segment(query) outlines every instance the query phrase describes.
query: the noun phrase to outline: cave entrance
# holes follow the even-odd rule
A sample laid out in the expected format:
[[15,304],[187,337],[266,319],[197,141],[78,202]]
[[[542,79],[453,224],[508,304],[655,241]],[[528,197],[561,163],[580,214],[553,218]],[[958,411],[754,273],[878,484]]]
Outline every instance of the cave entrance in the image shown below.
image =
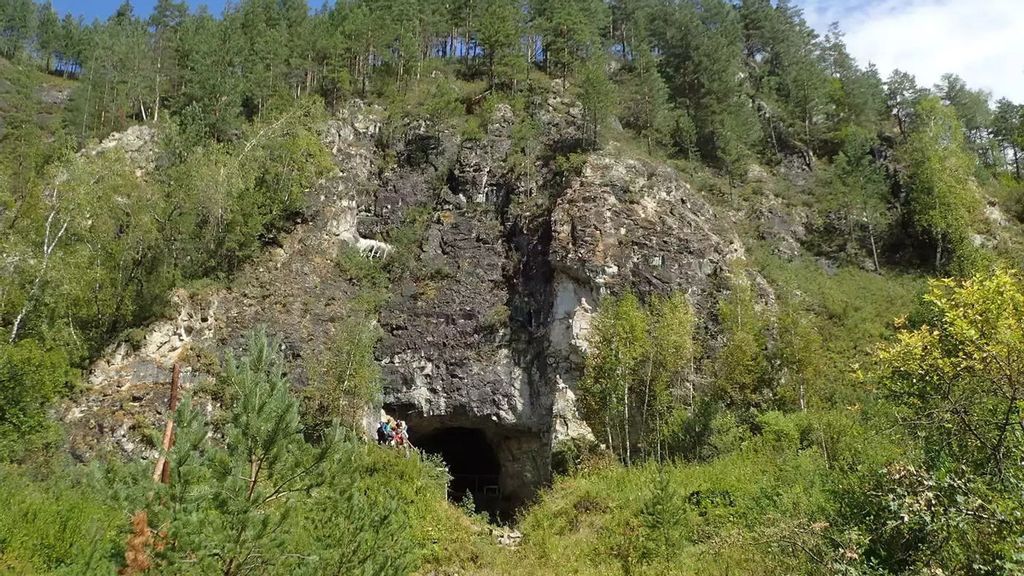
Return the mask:
[[472,497],[478,512],[485,512],[496,518],[500,510],[502,499],[500,484],[501,466],[497,455],[483,430],[474,428],[462,427],[449,427],[432,430],[413,439],[414,445],[426,452],[441,457],[447,465],[451,479],[448,489],[448,496],[451,502],[460,503],[468,492]]

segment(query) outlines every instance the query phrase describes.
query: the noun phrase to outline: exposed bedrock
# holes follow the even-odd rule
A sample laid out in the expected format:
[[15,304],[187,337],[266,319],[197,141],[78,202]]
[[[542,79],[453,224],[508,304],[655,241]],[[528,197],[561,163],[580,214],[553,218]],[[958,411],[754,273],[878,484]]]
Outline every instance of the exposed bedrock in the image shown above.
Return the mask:
[[[323,143],[334,155],[337,171],[310,192],[308,212],[281,244],[244,268],[230,286],[211,294],[179,294],[180,316],[153,324],[137,345],[117,344],[93,368],[88,390],[65,410],[78,456],[88,458],[105,444],[137,458],[153,454],[145,438],[162,424],[167,391],[160,377],[173,361],[187,362],[190,381],[202,381],[206,358],[241,348],[245,332],[261,325],[280,338],[296,386],[305,385],[308,361],[323,354],[358,290],[336,264],[337,251],[348,244],[372,260],[399,258],[414,264],[391,284],[391,297],[377,319],[385,334],[376,352],[384,376],[384,410],[410,424],[412,442],[446,458],[454,478],[453,490],[470,491],[488,510],[509,511],[529,500],[549,478],[552,445],[564,439],[593,436],[576,411],[575,399],[594,318],[603,297],[633,289],[642,296],[679,290],[687,292],[701,316],[708,319],[729,260],[743,255],[742,245],[700,196],[672,168],[633,158],[613,147],[590,156],[578,177],[561,180],[541,161],[527,171],[509,169],[515,119],[510,107],[497,106],[484,137],[463,142],[455,133],[420,122],[382,131],[382,111],[356,103],[326,126]],[[541,118],[548,147],[574,133],[570,106],[554,95]],[[415,242],[394,242],[395,235],[415,215],[427,215]],[[385,156],[380,144],[389,137]]]
[[[499,466],[493,487],[481,476],[473,495],[479,500],[493,501],[494,508],[510,509],[527,500],[548,477],[550,460],[552,397],[546,376],[544,328],[549,309],[550,271],[546,264],[546,234],[510,220],[505,212],[511,196],[524,193],[528,185],[509,177],[503,166],[510,144],[511,109],[500,107],[485,139],[460,144],[449,158],[441,145],[431,154],[423,177],[444,183],[440,191],[409,183],[409,174],[404,175],[403,188],[385,186],[383,190],[403,190],[407,194],[394,200],[409,205],[428,203],[435,214],[422,241],[420,257],[424,278],[406,280],[395,288],[394,300],[381,314],[380,322],[387,335],[378,351],[385,371],[385,409],[410,423],[413,442],[425,434],[431,448],[431,439],[458,438],[445,430],[475,431],[485,439]],[[475,473],[456,462],[448,462],[456,478]],[[430,172],[445,165],[448,174]],[[437,446],[454,450],[439,440]]]
[[677,291],[686,292],[701,318],[710,319],[720,281],[731,260],[743,257],[743,247],[734,233],[719,224],[710,206],[671,168],[619,154],[615,149],[590,156],[579,178],[574,179],[558,200],[551,215],[552,237],[550,251],[553,302],[548,331],[548,369],[554,393],[554,435],[556,440],[588,435],[590,431],[578,417],[575,408],[576,384],[582,373],[592,322],[602,297],[631,290],[643,297]]

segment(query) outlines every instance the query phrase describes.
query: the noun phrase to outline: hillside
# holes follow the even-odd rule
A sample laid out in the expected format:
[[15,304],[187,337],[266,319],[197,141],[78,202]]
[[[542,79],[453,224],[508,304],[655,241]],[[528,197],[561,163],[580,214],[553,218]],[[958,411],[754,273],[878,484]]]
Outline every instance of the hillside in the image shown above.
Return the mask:
[[[992,99],[951,74],[929,89],[899,70],[886,79],[852,61],[837,29],[820,38],[786,1],[640,2],[344,2],[313,13],[304,2],[242,1],[217,17],[165,0],[144,20],[126,3],[108,20],[85,25],[24,0],[0,13],[0,268],[0,489],[11,503],[0,512],[0,574],[842,574],[847,575],[1014,574],[1022,570],[1022,410],[1024,193],[1016,160],[1024,146],[1024,106]],[[57,66],[73,79],[42,73]]]
[[0,114],[7,123],[20,122],[22,117],[31,118],[43,133],[54,133],[59,127],[62,111],[73,87],[72,83],[61,78],[42,74],[32,66],[18,65],[0,57]]

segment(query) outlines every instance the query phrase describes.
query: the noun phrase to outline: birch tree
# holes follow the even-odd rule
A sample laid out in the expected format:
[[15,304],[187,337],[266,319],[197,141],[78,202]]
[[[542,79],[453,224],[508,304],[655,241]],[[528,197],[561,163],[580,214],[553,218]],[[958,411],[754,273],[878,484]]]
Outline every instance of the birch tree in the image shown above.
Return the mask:
[[32,308],[40,294],[50,266],[54,251],[60,243],[66,232],[71,221],[71,217],[64,214],[61,204],[60,182],[52,186],[45,194],[45,203],[49,212],[43,225],[43,232],[41,244],[38,251],[33,257],[36,263],[36,271],[29,290],[19,311],[13,321],[8,340],[12,344],[17,338],[26,316]]
[[975,165],[974,157],[966,147],[964,131],[953,109],[943,105],[937,98],[928,97],[915,108],[915,118],[911,126],[907,141],[898,151],[898,157],[905,166],[903,184],[908,193],[908,206],[914,227],[934,247],[934,269],[941,270],[944,264],[969,249],[970,220],[978,201],[977,189],[973,176]]
[[630,293],[622,297],[605,301],[595,321],[591,352],[587,357],[584,377],[581,383],[582,403],[587,421],[598,430],[606,441],[609,449],[615,452],[627,466],[632,460],[631,446],[635,441],[637,431],[632,425],[636,415],[635,397],[643,398],[637,389],[649,371],[649,318],[637,298]]

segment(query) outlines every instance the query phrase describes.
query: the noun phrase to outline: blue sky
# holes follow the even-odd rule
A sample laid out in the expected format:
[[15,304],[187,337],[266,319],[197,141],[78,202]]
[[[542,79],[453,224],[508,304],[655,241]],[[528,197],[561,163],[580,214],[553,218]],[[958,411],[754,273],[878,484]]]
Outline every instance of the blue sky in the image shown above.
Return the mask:
[[1024,12],[1021,8],[1021,0],[797,0],[809,22],[818,30],[825,30],[830,22],[838,20],[845,33],[849,50],[863,64],[874,62],[885,76],[896,67],[916,75],[919,83],[926,86],[936,83],[943,73],[950,72],[961,75],[971,87],[989,90],[995,98],[1007,97],[1017,102],[1024,102],[1024,64],[1019,56],[1019,47],[1024,34]]
[[[884,77],[897,67],[914,74],[922,85],[930,85],[938,81],[942,73],[951,72],[961,75],[970,85],[991,91],[995,97],[1008,97],[1018,102],[1024,102],[1024,67],[1016,50],[1024,36],[1024,11],[1020,8],[1021,0],[794,0],[804,9],[807,20],[820,32],[824,32],[832,21],[840,21],[850,52],[863,64],[875,62]],[[90,20],[95,17],[105,18],[115,11],[121,0],[52,0],[59,12],[69,11]],[[205,3],[213,13],[220,13],[227,0],[187,0],[192,7]],[[157,0],[132,0],[138,14],[148,14]],[[320,6],[321,0],[309,0],[311,6]]]
[[[58,12],[62,14],[68,12],[85,17],[87,21],[97,18],[104,19],[114,13],[123,0],[51,0],[53,5]],[[219,15],[227,0],[188,0],[188,4],[194,8],[202,4],[207,5],[211,12]],[[156,0],[131,0],[137,14],[148,14],[156,3]]]

